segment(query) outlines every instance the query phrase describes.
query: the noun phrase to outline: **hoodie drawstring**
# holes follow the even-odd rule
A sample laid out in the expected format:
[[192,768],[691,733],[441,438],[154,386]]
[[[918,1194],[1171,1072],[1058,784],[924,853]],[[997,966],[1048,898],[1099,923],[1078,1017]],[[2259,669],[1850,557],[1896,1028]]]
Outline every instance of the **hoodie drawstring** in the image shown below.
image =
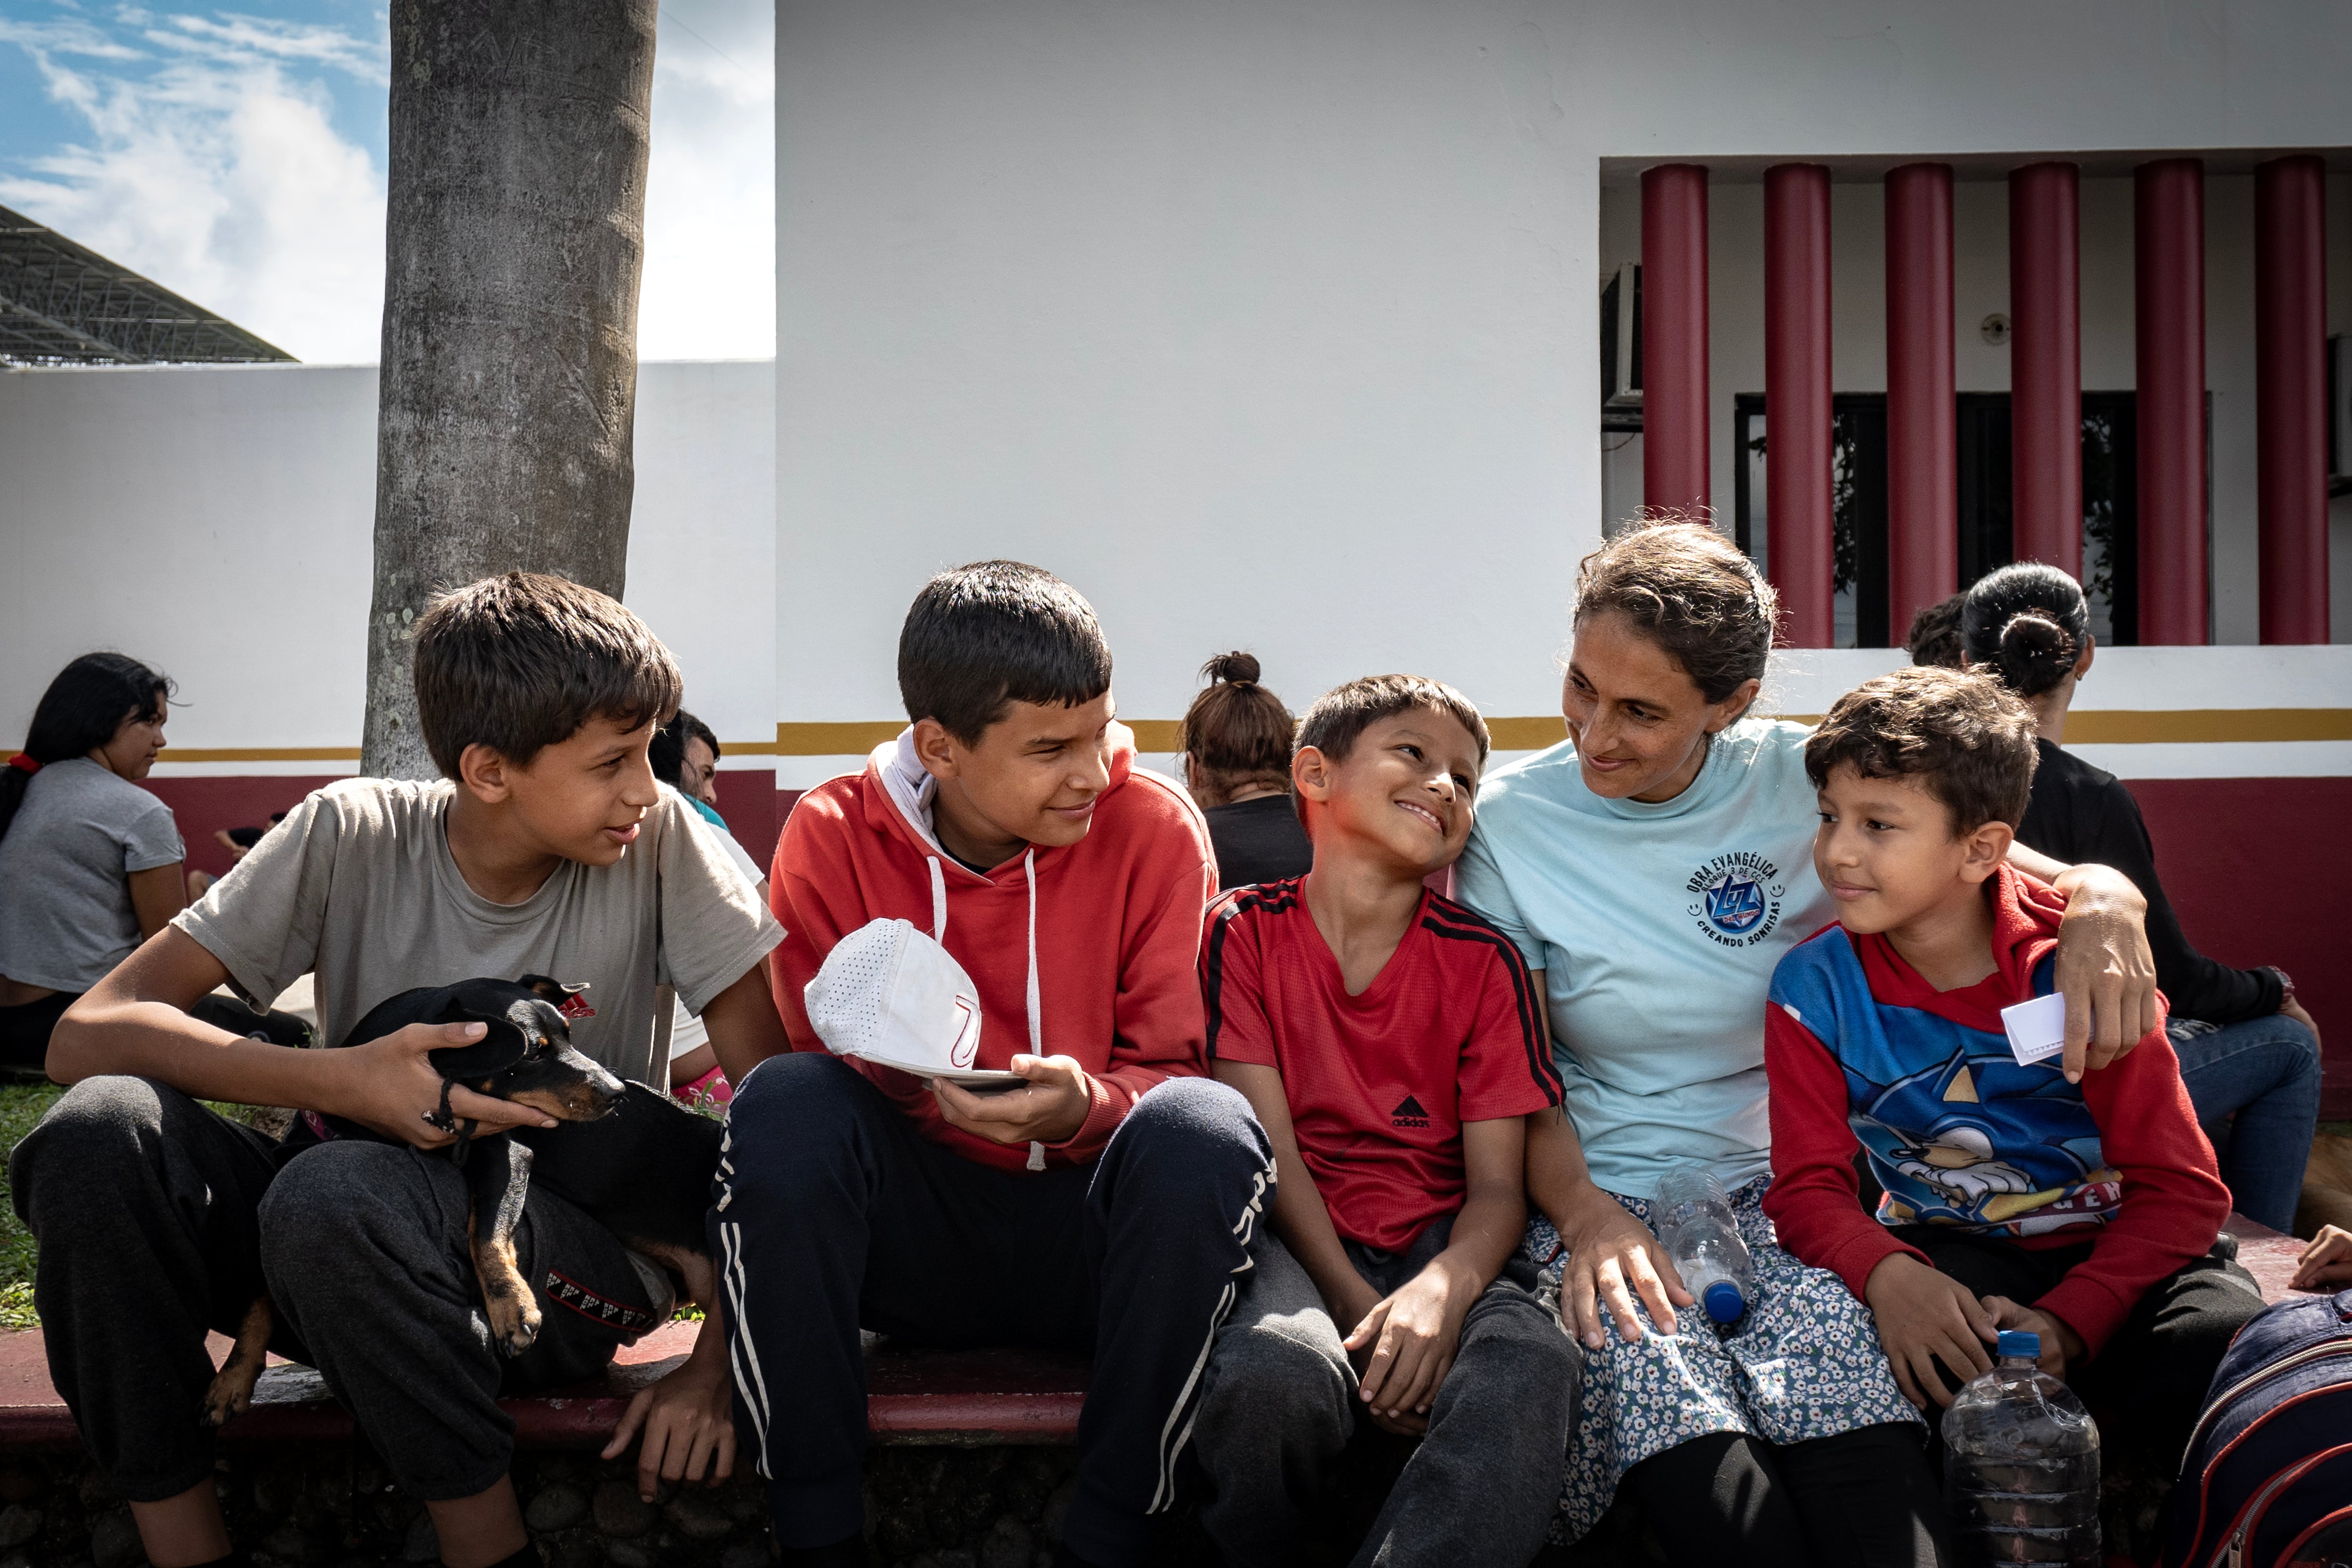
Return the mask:
[[[1024,856],[1028,894],[1027,937],[1026,1006],[1030,1055],[1043,1057],[1042,1008],[1035,930],[1037,901],[1034,846]],[[948,921],[946,884],[940,860],[935,857],[926,857],[931,888],[933,913],[933,939],[944,947]],[[1025,1168],[1034,1173],[1046,1169],[1045,1143],[1032,1141]]]
[[[1034,846],[1024,856],[1029,899],[1027,941],[1026,1009],[1031,1055],[1043,1057],[1041,1004],[1035,930],[1037,900]],[[1040,1142],[1031,1142],[1027,1167],[1032,1173],[1045,1170],[1045,1146]]]

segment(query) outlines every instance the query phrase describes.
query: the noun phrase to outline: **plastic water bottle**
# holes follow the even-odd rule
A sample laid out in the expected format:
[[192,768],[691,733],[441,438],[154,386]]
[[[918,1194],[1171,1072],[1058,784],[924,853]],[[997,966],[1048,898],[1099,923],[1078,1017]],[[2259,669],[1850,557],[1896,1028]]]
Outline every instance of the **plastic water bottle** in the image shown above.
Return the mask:
[[1756,1290],[1753,1261],[1737,1226],[1730,1201],[1718,1179],[1703,1166],[1681,1165],[1666,1173],[1651,1206],[1653,1228],[1684,1281],[1714,1323],[1730,1324],[1744,1316]]
[[2099,1434],[2079,1399],[2062,1383],[2039,1370],[2039,1334],[2006,1330],[1999,1334],[1996,1367],[1966,1384],[1942,1419],[1946,1489],[1959,1562],[1971,1567],[2028,1563],[2076,1564],[2095,1568],[2101,1562]]

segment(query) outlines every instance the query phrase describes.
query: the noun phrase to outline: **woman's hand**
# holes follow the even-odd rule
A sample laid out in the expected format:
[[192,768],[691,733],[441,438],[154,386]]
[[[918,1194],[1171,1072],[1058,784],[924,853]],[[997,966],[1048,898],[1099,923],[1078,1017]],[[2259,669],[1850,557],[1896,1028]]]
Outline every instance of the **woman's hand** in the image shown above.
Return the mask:
[[1628,1342],[1640,1340],[1643,1327],[1633,1305],[1637,1294],[1660,1333],[1679,1331],[1675,1308],[1694,1306],[1696,1299],[1685,1287],[1675,1266],[1653,1233],[1607,1194],[1591,1187],[1590,1194],[1570,1215],[1551,1216],[1568,1255],[1562,1279],[1559,1309],[1562,1325],[1589,1350],[1598,1351],[1605,1344],[1605,1320],[1612,1320],[1620,1336]]
[[2289,1282],[2292,1289],[2307,1290],[2334,1289],[2352,1285],[2352,1232],[2334,1225],[2324,1225],[2299,1257],[2297,1271]]
[[2069,897],[2061,926],[2055,965],[2055,986],[2065,998],[2064,1075],[2069,1082],[2079,1082],[2085,1068],[2105,1068],[2158,1026],[2158,1013],[2155,967],[2145,928],[2147,900],[2126,877],[2105,866],[2085,865],[2070,868],[2054,884]]
[[731,1476],[737,1440],[731,1406],[732,1383],[723,1353],[723,1331],[716,1310],[706,1320],[693,1352],[680,1366],[635,1395],[599,1458],[609,1461],[623,1454],[643,1427],[637,1478],[642,1500],[653,1503],[662,1482],[699,1482],[715,1488]]

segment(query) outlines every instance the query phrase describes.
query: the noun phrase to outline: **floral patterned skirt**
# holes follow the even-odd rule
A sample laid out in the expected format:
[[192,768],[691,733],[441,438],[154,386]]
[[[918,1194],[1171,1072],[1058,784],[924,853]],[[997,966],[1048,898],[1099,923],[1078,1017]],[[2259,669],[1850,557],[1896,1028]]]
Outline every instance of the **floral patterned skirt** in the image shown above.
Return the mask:
[[[1625,1472],[1644,1459],[1699,1436],[1729,1430],[1783,1445],[1895,1421],[1925,1422],[1896,1387],[1868,1310],[1833,1273],[1803,1265],[1779,1247],[1759,1203],[1769,1180],[1759,1178],[1731,1194],[1736,1218],[1755,1262],[1758,1298],[1739,1322],[1717,1327],[1696,1309],[1679,1312],[1680,1333],[1661,1334],[1636,1297],[1643,1338],[1628,1343],[1611,1327],[1601,1351],[1586,1351],[1579,1426],[1571,1435],[1560,1505],[1564,1540],[1572,1542],[1589,1531],[1606,1511]],[[1538,1265],[1547,1285],[1557,1287],[1567,1258],[1554,1227],[1538,1214],[1523,1243],[1522,1253]],[[1636,1218],[1649,1225],[1649,1205],[1641,1199],[1612,1194]]]

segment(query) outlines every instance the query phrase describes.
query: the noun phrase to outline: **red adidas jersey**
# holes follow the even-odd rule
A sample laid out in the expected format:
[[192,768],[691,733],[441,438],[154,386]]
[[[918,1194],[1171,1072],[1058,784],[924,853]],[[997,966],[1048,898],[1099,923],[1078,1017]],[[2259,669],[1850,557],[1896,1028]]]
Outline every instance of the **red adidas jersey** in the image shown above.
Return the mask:
[[1464,907],[1427,891],[1396,951],[1361,996],[1348,995],[1337,959],[1308,912],[1298,879],[1234,889],[1209,905],[1201,957],[1210,1058],[1273,1067],[1281,1073],[1300,1152],[1339,1235],[1385,1250],[1403,1251],[1433,1219],[1458,1209],[1466,1195],[1462,1123],[1525,1115],[1560,1102],[1561,1087],[1544,1047],[1529,972],[1511,941]]

